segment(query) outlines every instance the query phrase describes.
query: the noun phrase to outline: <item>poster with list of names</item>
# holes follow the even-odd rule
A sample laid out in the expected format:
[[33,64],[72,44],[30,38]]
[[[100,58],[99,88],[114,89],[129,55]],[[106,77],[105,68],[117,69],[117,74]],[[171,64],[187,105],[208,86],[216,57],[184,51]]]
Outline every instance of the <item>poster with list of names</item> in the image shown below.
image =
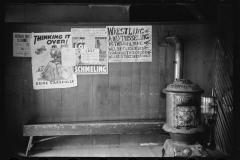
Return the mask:
[[152,62],[152,26],[108,26],[106,27],[107,31],[107,50],[109,58],[109,62]]

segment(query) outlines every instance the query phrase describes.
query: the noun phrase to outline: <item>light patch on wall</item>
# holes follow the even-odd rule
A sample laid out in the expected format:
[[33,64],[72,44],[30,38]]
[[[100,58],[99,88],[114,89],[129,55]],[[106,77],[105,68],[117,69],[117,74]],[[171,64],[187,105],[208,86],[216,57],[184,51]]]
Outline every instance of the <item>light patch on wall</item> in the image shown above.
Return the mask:
[[[90,7],[121,7],[122,9],[123,14],[124,13],[126,9],[128,13],[129,11],[130,5],[89,5],[90,9],[92,8]],[[125,10],[124,11],[124,9],[125,9]]]

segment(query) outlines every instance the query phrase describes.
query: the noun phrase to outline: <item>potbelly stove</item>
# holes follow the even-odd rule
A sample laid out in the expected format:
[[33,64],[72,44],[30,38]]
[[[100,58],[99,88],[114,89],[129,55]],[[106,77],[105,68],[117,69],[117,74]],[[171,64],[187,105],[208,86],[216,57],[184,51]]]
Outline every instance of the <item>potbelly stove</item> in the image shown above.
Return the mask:
[[171,139],[167,139],[164,144],[163,149],[163,157],[203,157],[207,156],[207,155],[202,146],[196,140],[198,133],[203,131],[203,127],[201,124],[201,95],[204,91],[200,87],[199,85],[195,84],[190,81],[186,79],[175,79],[174,83],[167,86],[163,91],[166,95],[166,112],[167,116],[166,118],[166,122],[163,127],[164,130],[170,134]]
[[165,43],[169,46],[175,46],[174,74],[174,83],[167,86],[163,91],[166,95],[166,122],[163,127],[164,130],[170,134],[171,139],[167,139],[164,144],[163,149],[163,157],[203,157],[207,156],[207,155],[202,146],[196,140],[197,134],[203,131],[204,127],[201,124],[201,94],[204,92],[199,85],[193,83],[189,80],[183,78],[183,64],[184,44],[182,39],[178,36],[174,36],[170,37],[165,37]]

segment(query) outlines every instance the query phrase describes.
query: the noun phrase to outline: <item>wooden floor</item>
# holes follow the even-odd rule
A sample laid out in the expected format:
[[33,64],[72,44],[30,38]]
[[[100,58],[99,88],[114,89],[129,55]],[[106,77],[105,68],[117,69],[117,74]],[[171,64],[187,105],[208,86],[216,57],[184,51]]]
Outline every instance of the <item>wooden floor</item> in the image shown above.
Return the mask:
[[[143,146],[141,147],[112,147],[108,148],[104,147],[88,148],[66,149],[59,149],[47,150],[39,149],[31,150],[29,155],[27,156],[32,157],[162,157],[162,146]],[[221,151],[217,150],[218,149],[212,150],[206,149],[207,153],[212,157],[227,157]],[[24,157],[26,153],[22,152],[18,152],[17,155],[18,156]]]
[[[58,150],[36,150],[30,151],[29,157],[161,157],[162,155],[162,146],[154,146],[148,147],[150,146],[146,147],[115,147],[107,148],[103,147],[91,148],[70,149]],[[24,156],[21,153],[20,154],[20,156]]]

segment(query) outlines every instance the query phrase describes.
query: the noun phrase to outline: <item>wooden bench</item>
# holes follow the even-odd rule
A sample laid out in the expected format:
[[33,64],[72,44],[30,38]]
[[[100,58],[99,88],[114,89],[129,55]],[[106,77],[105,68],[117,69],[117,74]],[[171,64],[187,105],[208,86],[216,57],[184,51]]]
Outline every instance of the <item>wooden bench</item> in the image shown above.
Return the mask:
[[28,156],[28,153],[33,145],[33,137],[36,136],[56,136],[54,137],[47,138],[34,142],[34,143],[43,141],[59,137],[59,136],[70,135],[90,135],[113,134],[157,134],[166,133],[162,128],[165,122],[161,122],[158,120],[134,120],[129,121],[95,121],[85,122],[51,123],[31,124],[27,124],[23,126],[23,136],[30,136],[26,152],[26,156]]

